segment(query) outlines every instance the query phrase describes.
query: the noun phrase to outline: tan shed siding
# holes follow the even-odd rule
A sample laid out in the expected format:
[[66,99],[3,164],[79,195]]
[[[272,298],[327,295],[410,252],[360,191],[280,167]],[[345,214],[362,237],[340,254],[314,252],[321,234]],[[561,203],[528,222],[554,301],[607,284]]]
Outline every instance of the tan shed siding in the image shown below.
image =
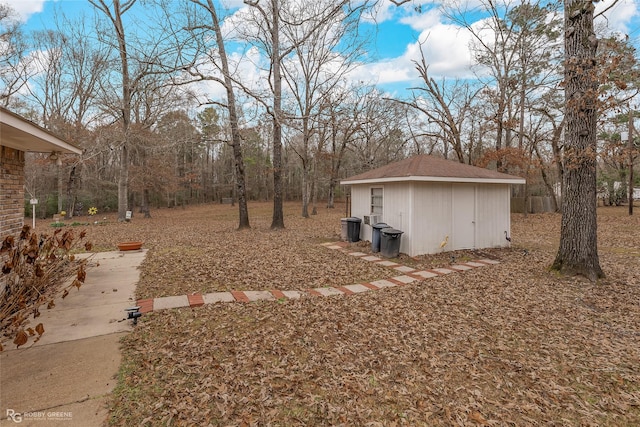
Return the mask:
[[409,213],[411,194],[411,188],[409,183],[385,183],[384,200],[384,208],[383,221],[393,228],[403,231],[408,228],[410,223]]
[[477,187],[477,239],[476,246],[481,248],[502,247],[508,246],[504,233],[506,231],[510,234],[510,192],[509,185],[497,184],[481,185]]
[[412,188],[410,183],[385,183],[384,190],[384,203],[383,201],[384,211],[382,221],[388,224],[391,227],[403,231],[401,239],[400,252],[407,254],[410,246],[411,226],[411,222],[410,213]]
[[24,167],[25,161],[24,152],[3,146],[0,147],[0,238],[12,234],[16,234],[21,230],[24,220]]
[[[351,217],[357,217],[363,220],[364,216],[370,214],[370,185],[351,185]],[[361,223],[360,238],[363,240],[371,240],[371,228]],[[383,205],[384,203],[384,194],[383,196]]]
[[452,236],[452,202],[451,198],[452,190],[452,183],[416,183],[414,191],[414,206],[415,212],[413,228],[414,232],[410,240],[411,248],[408,254],[412,256],[420,254],[430,254],[440,252],[440,244],[446,235]]
[[[383,184],[374,184],[352,185],[351,191],[352,207],[352,216],[362,219],[371,213],[371,188],[383,188],[383,210],[381,221],[386,223],[390,226],[404,232],[400,251],[405,252],[408,247],[404,240],[404,234],[408,235],[408,232],[411,225],[409,211],[411,196],[411,187],[409,183],[387,183]],[[370,225],[366,225],[362,222],[361,227],[360,239],[371,241],[372,237],[372,229]]]
[[[510,190],[508,184],[464,184],[444,182],[408,182],[400,183],[389,182],[382,184],[370,184],[352,185],[352,216],[362,218],[370,213],[370,203],[371,187],[383,187],[383,208],[382,221],[403,232],[400,251],[411,256],[441,252],[440,244],[448,234],[450,240],[445,250],[450,251],[469,246],[469,235],[474,237],[472,246],[476,248],[504,247],[509,245],[504,236],[505,229],[510,234]],[[371,240],[371,227],[362,223],[360,236],[362,240]],[[462,205],[464,216],[455,210],[454,202],[456,194],[464,199],[458,198],[458,205]],[[463,224],[454,225],[454,218],[458,218]],[[473,195],[472,199],[466,198],[471,192]]]

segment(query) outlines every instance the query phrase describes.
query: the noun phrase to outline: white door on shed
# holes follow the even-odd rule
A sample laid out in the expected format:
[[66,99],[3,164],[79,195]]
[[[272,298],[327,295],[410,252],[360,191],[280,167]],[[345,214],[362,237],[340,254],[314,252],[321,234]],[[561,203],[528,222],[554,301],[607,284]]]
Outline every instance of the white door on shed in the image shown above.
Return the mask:
[[455,249],[471,249],[475,248],[475,221],[476,193],[474,185],[453,185],[453,243],[452,247]]

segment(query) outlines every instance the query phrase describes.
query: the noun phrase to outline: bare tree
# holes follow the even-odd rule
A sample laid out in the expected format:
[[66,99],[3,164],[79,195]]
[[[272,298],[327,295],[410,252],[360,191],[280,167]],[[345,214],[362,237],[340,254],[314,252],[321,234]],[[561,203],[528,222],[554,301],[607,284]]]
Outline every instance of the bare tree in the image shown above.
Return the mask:
[[412,137],[407,134],[407,130],[404,124],[404,119],[407,115],[407,106],[384,97],[380,90],[375,89],[365,93],[361,100],[363,104],[357,131],[350,146],[357,163],[355,172],[360,172],[372,169],[404,158],[406,154],[408,144]]
[[121,124],[121,140],[117,146],[119,154],[118,187],[118,220],[126,220],[126,211],[130,210],[129,179],[130,156],[135,141],[132,131],[133,124],[144,129],[150,129],[163,112],[177,107],[176,103],[181,103],[183,97],[192,96],[187,93],[180,93],[172,83],[171,78],[179,69],[175,47],[170,42],[170,37],[157,37],[158,28],[153,28],[153,20],[145,22],[148,31],[144,37],[139,36],[144,33],[142,26],[130,26],[126,34],[122,18],[136,5],[137,0],[89,0],[92,5],[107,22],[106,28],[97,28],[99,40],[119,56],[118,70],[112,72],[119,74],[122,79],[110,79],[105,82],[102,101],[105,109],[113,114],[115,121]]
[[[467,30],[474,40],[471,47],[475,54],[475,60],[480,67],[478,77],[485,87],[480,93],[495,110],[486,113],[486,118],[495,126],[495,151],[513,146],[516,135],[520,147],[524,137],[526,98],[527,94],[550,82],[557,74],[553,65],[559,62],[553,58],[554,50],[554,41],[559,34],[556,28],[558,20],[553,18],[553,6],[543,7],[539,2],[522,4],[512,0],[482,0],[479,7],[483,11],[489,13],[489,17],[481,21],[481,25],[470,20],[473,10],[468,10],[468,3],[456,1],[443,7],[444,13],[453,21]],[[503,160],[499,156],[496,163],[497,169],[503,169]]]
[[[477,92],[473,93],[469,84],[456,82],[452,84],[448,83],[444,78],[440,84],[428,73],[428,65],[421,49],[421,61],[415,61],[416,68],[424,84],[425,85],[411,89],[414,93],[412,102],[399,101],[419,111],[425,115],[429,123],[435,124],[439,132],[437,136],[443,135],[443,144],[452,146],[457,158],[460,163],[465,163],[464,148],[462,140],[462,133],[464,122],[469,115],[468,111]],[[433,138],[436,134],[430,133]],[[448,151],[445,146],[445,155]]]
[[[293,58],[287,58],[282,64],[283,75],[295,109],[287,114],[287,123],[294,127],[300,136],[300,143],[291,145],[302,164],[302,217],[309,217],[308,208],[315,182],[312,178],[312,168],[317,160],[314,156],[312,146],[317,137],[321,103],[327,101],[348,72],[354,68],[362,53],[363,40],[359,39],[357,31],[361,15],[368,7],[367,1],[353,7],[348,0],[337,2],[330,0],[315,0],[304,4],[301,8],[305,13],[301,14],[295,8],[286,13],[290,15],[286,20],[287,24],[282,29],[285,44],[293,48]],[[290,25],[293,19],[297,20],[295,25]]]
[[[346,1],[322,3],[328,6],[322,10],[312,7],[313,3],[309,0],[299,3],[288,0],[244,0],[246,4],[251,6],[248,18],[252,25],[248,25],[244,34],[247,39],[261,48],[269,57],[268,75],[269,93],[268,97],[254,92],[252,94],[258,102],[265,106],[272,119],[273,135],[272,149],[273,153],[274,201],[272,229],[284,228],[284,222],[282,206],[283,200],[283,154],[282,147],[283,133],[282,128],[287,118],[283,111],[283,99],[287,93],[283,88],[284,71],[283,66],[291,54],[298,48],[304,47],[314,35],[317,35],[320,28],[327,28],[325,23],[333,21],[341,14],[348,13],[352,5]],[[286,34],[292,34],[294,28],[299,28],[295,39],[287,38]]]
[[[283,20],[280,14],[282,9],[281,0],[267,0],[262,2],[258,0],[244,0],[245,4],[251,6],[253,10],[257,11],[254,21],[259,29],[258,34],[245,34],[250,38],[261,44],[270,57],[269,83],[272,93],[272,103],[268,111],[272,119],[272,127],[273,143],[272,141],[274,196],[273,212],[271,229],[284,229],[283,190],[282,127],[283,123],[282,102],[283,93],[282,88],[282,60],[291,53],[292,47],[283,50],[281,43],[281,25]],[[267,104],[264,100],[257,96],[256,99]]]
[[[104,76],[107,64],[105,52],[92,43],[85,27],[86,20],[82,16],[70,22],[63,14],[55,19],[56,29],[35,32],[32,36],[32,47],[36,53],[32,55],[32,63],[39,72],[33,75],[25,89],[29,92],[28,103],[37,106],[40,115],[39,121],[46,128],[53,131],[70,141],[83,146],[89,138],[87,126],[97,113],[96,103],[99,86]],[[75,208],[76,192],[84,156],[68,156],[60,155],[57,162],[58,176],[58,212],[66,211],[66,218],[72,218]]]
[[[231,69],[221,26],[221,18],[213,0],[190,0],[191,3],[199,7],[205,14],[206,20],[196,18],[198,14],[194,15],[194,21],[187,27],[189,31],[197,40],[197,47],[196,52],[206,60],[207,64],[197,64],[198,59],[187,67],[188,72],[198,80],[209,80],[218,82],[225,88],[226,102],[224,106],[228,112],[231,135],[230,144],[233,150],[235,169],[236,194],[238,199],[239,219],[238,229],[250,228],[247,200],[245,166],[242,149],[242,138],[238,115],[238,107],[236,99],[233,76],[234,70]],[[213,73],[205,71],[213,64],[220,74]],[[216,46],[211,46],[208,42],[211,38],[209,32],[213,32]]]
[[367,89],[360,87],[344,87],[339,91],[334,91],[321,105],[321,117],[319,127],[319,140],[323,142],[318,148],[317,155],[327,159],[327,172],[329,176],[329,184],[327,200],[327,208],[334,208],[336,188],[339,182],[345,156],[350,146],[354,141],[361,125],[365,97],[364,93]]
[[126,212],[128,208],[129,153],[130,147],[129,137],[131,121],[132,99],[132,80],[130,75],[129,66],[130,56],[129,58],[128,48],[125,31],[122,19],[123,15],[133,7],[137,0],[126,0],[122,3],[118,0],[113,0],[110,7],[105,0],[89,0],[90,3],[108,19],[112,26],[117,40],[117,49],[120,57],[121,85],[121,92],[120,119],[122,123],[123,139],[120,146],[120,168],[118,178],[118,220],[123,222],[126,218]]
[[22,32],[20,23],[16,13],[7,3],[0,3],[0,103],[7,108],[12,98],[27,82],[29,77],[29,59],[26,54],[28,47],[26,40]]

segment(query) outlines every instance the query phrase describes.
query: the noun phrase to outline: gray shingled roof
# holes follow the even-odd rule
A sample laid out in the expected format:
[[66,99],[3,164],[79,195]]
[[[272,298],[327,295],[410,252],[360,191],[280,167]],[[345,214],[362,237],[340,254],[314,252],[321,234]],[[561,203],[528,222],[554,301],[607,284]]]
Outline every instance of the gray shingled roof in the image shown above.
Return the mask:
[[342,184],[352,184],[382,182],[419,181],[464,182],[503,183],[516,184],[524,184],[526,180],[517,176],[505,174],[491,170],[473,166],[428,155],[418,155],[413,157],[386,165],[370,171],[347,178],[341,181]]

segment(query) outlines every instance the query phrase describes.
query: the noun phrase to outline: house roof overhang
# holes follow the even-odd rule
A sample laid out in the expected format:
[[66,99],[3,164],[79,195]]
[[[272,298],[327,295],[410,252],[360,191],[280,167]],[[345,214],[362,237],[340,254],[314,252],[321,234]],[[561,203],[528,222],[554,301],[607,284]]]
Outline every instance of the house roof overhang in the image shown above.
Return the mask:
[[82,150],[32,122],[4,108],[0,107],[0,145],[27,152],[42,152],[44,153],[55,152],[75,154],[81,154]]
[[403,176],[401,177],[393,177],[379,178],[365,179],[349,180],[349,179],[341,181],[342,185],[376,184],[403,182],[442,182],[465,183],[501,184],[525,184],[526,180],[523,178],[501,179],[495,178],[476,178],[454,177],[421,176]]

